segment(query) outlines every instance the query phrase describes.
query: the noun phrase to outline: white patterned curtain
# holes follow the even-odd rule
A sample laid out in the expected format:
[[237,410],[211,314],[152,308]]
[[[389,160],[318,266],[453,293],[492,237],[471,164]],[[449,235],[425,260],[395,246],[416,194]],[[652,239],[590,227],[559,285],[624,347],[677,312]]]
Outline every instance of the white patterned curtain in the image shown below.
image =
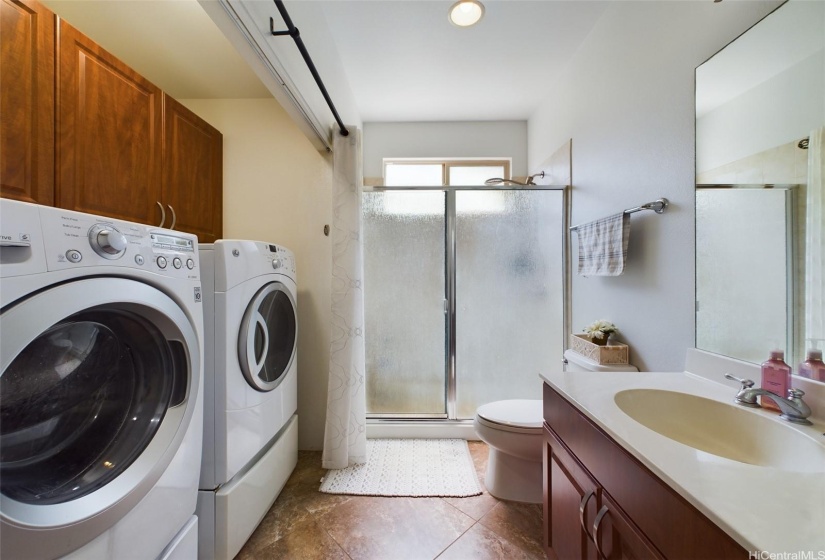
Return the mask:
[[353,464],[366,462],[366,422],[363,269],[361,225],[361,197],[363,181],[360,131],[355,127],[348,127],[349,135],[344,137],[335,131],[333,145],[333,216],[331,232],[332,250],[332,303],[330,363],[324,445],[322,463],[325,469],[341,469]]
[[825,311],[823,303],[825,294],[825,216],[825,126],[812,132],[809,138],[807,200],[805,266],[806,274],[805,291],[805,336],[808,347],[825,349]]

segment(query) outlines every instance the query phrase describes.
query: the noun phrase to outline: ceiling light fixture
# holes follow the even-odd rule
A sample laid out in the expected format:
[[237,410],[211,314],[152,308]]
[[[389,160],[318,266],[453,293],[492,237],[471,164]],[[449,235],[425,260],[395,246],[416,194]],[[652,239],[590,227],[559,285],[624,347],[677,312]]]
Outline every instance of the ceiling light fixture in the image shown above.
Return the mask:
[[459,27],[469,27],[479,22],[483,17],[485,10],[483,5],[477,0],[460,0],[452,5],[448,13],[448,18],[451,23]]

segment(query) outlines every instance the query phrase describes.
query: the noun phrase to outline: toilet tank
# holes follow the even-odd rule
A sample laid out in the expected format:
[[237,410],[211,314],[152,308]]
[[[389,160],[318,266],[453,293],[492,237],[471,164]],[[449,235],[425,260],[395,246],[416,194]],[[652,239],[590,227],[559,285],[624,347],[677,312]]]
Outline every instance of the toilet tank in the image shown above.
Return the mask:
[[564,352],[565,364],[564,370],[568,372],[580,371],[603,372],[635,372],[639,369],[631,364],[611,365],[603,365],[596,362],[569,349]]

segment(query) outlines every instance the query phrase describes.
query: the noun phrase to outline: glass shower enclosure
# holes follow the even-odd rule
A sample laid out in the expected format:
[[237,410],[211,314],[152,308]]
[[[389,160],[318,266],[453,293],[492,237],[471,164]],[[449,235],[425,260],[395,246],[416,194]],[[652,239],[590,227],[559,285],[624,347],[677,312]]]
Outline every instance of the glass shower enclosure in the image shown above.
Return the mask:
[[563,350],[564,324],[564,231],[565,193],[562,187],[453,187],[387,188],[363,193],[367,413],[369,417],[460,420],[473,419],[477,406],[492,401],[517,398],[541,399],[540,371],[560,363]]

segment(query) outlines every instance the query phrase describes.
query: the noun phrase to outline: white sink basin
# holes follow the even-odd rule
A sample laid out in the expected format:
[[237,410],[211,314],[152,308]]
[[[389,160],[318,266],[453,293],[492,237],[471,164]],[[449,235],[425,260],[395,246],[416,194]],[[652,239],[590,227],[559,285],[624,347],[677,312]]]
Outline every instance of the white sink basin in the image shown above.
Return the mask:
[[698,450],[743,463],[798,472],[825,472],[825,435],[821,443],[779,420],[774,420],[733,404],[728,404],[686,393],[654,389],[632,389],[617,392],[613,400],[623,412],[646,427],[670,439]]

